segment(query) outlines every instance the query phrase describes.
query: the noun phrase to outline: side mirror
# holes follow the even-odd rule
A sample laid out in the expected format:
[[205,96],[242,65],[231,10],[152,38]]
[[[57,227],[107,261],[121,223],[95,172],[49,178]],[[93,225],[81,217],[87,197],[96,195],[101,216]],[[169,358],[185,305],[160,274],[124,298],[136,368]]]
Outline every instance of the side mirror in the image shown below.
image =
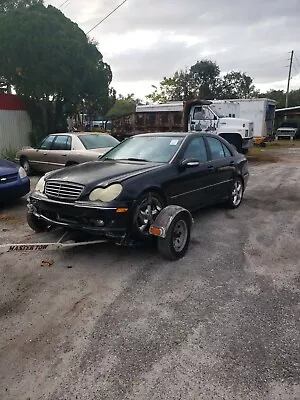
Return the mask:
[[191,159],[187,159],[183,160],[180,164],[180,167],[184,169],[187,168],[191,168],[196,167],[200,165],[200,161],[194,158],[189,158]]

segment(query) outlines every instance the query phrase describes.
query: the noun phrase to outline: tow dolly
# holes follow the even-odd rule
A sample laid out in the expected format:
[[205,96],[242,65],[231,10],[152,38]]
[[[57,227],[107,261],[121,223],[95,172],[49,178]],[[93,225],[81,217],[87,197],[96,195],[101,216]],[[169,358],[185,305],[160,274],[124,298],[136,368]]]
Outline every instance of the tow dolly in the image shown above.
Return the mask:
[[[168,260],[177,260],[183,257],[186,253],[188,249],[190,241],[191,230],[193,223],[193,219],[189,211],[179,206],[170,205],[164,208],[159,214],[154,223],[150,226],[149,231],[150,235],[157,238],[157,245],[159,253]],[[32,251],[39,251],[64,249],[68,249],[81,246],[94,245],[113,242],[119,245],[128,247],[133,242],[130,233],[128,233],[118,241],[111,238],[101,237],[94,240],[83,240],[76,238],[76,233],[67,229],[57,242],[41,243],[28,243],[8,244],[0,245],[0,255],[6,253],[14,253]]]

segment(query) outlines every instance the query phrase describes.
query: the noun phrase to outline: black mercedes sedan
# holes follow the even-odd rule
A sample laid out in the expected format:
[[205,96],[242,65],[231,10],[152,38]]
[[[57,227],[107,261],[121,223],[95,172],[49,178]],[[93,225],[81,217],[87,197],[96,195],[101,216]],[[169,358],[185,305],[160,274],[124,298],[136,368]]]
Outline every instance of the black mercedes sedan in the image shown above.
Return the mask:
[[241,203],[249,175],[246,157],[238,152],[227,142],[216,134],[202,133],[154,133],[134,136],[122,142],[98,160],[47,173],[38,183],[28,200],[28,224],[36,231],[42,231],[48,226],[59,226],[112,238],[123,237],[128,233],[144,237],[149,234],[149,227],[163,208],[168,205],[178,205],[192,211],[216,203],[225,203],[231,208],[237,208]]

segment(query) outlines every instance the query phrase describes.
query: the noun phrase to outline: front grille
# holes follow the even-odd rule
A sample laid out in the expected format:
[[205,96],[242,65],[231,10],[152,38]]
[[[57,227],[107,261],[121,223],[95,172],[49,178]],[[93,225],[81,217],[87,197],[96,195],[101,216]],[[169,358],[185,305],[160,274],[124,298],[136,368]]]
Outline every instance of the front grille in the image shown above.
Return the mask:
[[46,182],[45,189],[45,193],[49,198],[67,201],[71,201],[69,202],[75,201],[79,198],[82,193],[84,189],[84,185],[79,184],[70,182],[55,181],[51,181],[51,180]]
[[0,176],[0,185],[3,184],[5,184],[17,181],[18,177],[18,173],[14,173],[16,174],[11,174],[3,176]]

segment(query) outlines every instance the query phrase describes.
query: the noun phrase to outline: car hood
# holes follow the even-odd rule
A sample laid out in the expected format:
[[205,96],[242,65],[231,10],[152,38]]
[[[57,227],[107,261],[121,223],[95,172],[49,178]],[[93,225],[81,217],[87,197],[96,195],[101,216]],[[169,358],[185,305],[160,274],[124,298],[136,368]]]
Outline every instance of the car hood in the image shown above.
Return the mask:
[[86,186],[95,185],[104,187],[116,182],[122,182],[125,180],[144,173],[158,168],[162,168],[164,164],[154,163],[132,162],[110,161],[95,161],[74,166],[51,172],[52,173],[47,174],[46,180],[50,179],[69,182],[78,183]]
[[18,172],[18,166],[12,162],[8,161],[9,160],[0,159],[0,176],[3,176],[16,173]]

